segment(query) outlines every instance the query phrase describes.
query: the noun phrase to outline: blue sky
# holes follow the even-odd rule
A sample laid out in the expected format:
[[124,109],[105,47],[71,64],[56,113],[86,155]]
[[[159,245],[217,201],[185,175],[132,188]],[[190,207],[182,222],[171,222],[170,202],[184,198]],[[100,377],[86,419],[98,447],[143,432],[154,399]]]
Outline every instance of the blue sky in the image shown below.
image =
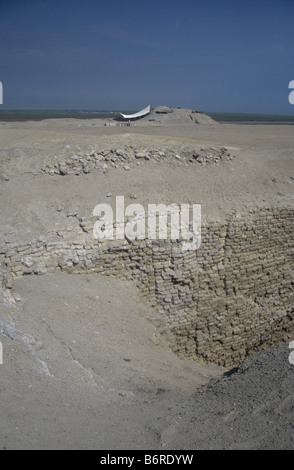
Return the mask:
[[3,84],[3,102],[0,109],[76,109],[99,110],[138,110],[150,104],[155,106],[160,104],[192,108],[209,112],[240,112],[249,113],[294,114],[294,106],[288,102],[289,82],[294,79],[294,0],[147,0],[0,0],[0,80]]

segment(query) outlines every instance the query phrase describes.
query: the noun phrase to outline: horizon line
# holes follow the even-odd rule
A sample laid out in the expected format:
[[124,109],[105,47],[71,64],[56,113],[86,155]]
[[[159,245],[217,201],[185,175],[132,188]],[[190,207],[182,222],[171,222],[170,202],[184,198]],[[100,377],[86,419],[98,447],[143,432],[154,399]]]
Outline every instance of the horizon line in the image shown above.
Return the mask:
[[[16,108],[10,109],[4,108],[0,108],[0,113],[5,112],[74,112],[97,113],[118,113],[122,111],[137,111],[132,108],[127,109],[123,108],[117,109],[95,109],[73,108],[65,108],[61,109],[55,108]],[[262,116],[274,116],[287,117],[294,118],[294,113],[290,114],[269,112],[261,112],[253,111],[255,112],[241,111],[206,111],[198,110],[194,108],[174,107],[180,109],[194,109],[198,112],[204,112],[205,114],[236,115],[253,116],[251,115]]]

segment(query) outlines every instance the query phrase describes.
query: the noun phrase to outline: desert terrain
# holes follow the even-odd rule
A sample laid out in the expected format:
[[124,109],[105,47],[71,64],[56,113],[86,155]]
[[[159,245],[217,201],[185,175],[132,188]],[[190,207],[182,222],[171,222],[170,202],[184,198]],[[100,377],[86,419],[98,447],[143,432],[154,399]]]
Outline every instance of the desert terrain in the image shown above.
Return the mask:
[[[290,365],[288,344],[281,344],[252,356],[232,371],[214,364],[206,364],[180,358],[171,350],[168,331],[161,335],[153,321],[153,306],[141,297],[136,285],[130,280],[95,274],[70,275],[62,272],[31,273],[28,269],[28,275],[12,276],[0,295],[0,340],[3,346],[3,362],[0,366],[0,449],[140,449],[144,450],[211,449],[293,449],[294,365]],[[1,196],[0,253],[1,270],[6,268],[1,257],[5,250],[68,227],[79,215],[88,217],[98,203],[114,203],[116,195],[123,195],[127,203],[179,203],[202,204],[202,221],[212,221],[264,207],[294,207],[294,127],[290,125],[248,125],[208,123],[156,122],[137,122],[130,126],[105,125],[103,120],[50,119],[37,122],[0,122],[0,192]],[[99,168],[85,167],[81,171],[58,163],[81,158],[109,149],[117,156],[130,150],[138,156],[121,164],[116,157],[103,162]],[[189,151],[198,148],[200,157],[197,162],[189,161]],[[158,156],[154,159],[137,157],[151,149]]]

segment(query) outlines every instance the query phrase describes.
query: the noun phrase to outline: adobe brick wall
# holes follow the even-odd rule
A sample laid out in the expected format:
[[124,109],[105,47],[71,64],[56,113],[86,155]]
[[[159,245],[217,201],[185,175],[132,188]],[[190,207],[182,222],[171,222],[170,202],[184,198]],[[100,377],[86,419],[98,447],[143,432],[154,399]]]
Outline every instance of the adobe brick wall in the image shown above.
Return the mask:
[[174,351],[181,357],[231,367],[238,365],[244,358],[262,349],[294,338],[293,284],[294,252],[293,222],[294,210],[290,208],[263,209],[233,217],[229,220],[203,224],[201,245],[198,250],[182,252],[178,243],[168,240],[138,240],[131,242],[126,240],[97,242],[92,235],[93,220],[78,216],[74,224],[56,233],[50,233],[23,245],[4,241],[0,248],[1,266],[0,286],[3,294],[12,288],[10,278],[26,275],[51,273],[60,270],[70,273],[101,273],[134,280],[145,298],[155,309],[154,322],[160,331],[172,334]]

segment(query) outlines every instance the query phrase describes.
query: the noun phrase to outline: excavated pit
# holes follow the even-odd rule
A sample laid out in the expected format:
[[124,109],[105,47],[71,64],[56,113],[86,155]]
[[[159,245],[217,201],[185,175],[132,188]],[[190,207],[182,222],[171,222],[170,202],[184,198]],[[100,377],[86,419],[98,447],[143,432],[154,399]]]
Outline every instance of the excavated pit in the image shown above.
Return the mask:
[[[0,194],[2,206],[0,233],[0,329],[4,363],[0,365],[1,383],[1,423],[0,444],[1,448],[36,449],[194,449],[293,448],[292,425],[293,354],[286,344],[294,338],[293,321],[293,130],[291,126],[195,125],[189,117],[190,125],[163,125],[154,121],[135,125],[129,128],[105,126],[102,120],[49,120],[36,123],[0,123]],[[98,242],[93,236],[93,209],[97,204],[108,203],[115,209],[115,197],[123,195],[127,204],[202,204],[201,246],[197,249],[183,252],[181,241],[132,239]]]
[[[224,366],[228,368],[236,366],[247,357],[265,348],[288,341],[294,336],[293,293],[293,209],[289,207],[264,207],[232,215],[221,221],[204,221],[201,228],[201,246],[197,249],[183,251],[179,240],[130,240],[98,241],[94,239],[93,232],[95,217],[74,212],[66,214],[66,225],[49,232],[42,233],[35,240],[24,243],[5,241],[1,244],[2,268],[2,286],[4,297],[8,298],[13,289],[11,278],[62,271],[70,274],[99,273],[135,281],[142,296],[154,310],[153,322],[160,332],[168,336],[173,350],[179,357]],[[226,147],[200,148],[185,146],[176,151],[153,148],[137,149],[133,147],[93,151],[83,156],[73,156],[67,160],[41,166],[47,177],[67,178],[95,172],[106,173],[110,163],[114,169],[128,171],[139,162],[158,162],[164,157],[167,163],[187,167],[228,165],[236,158]]]

